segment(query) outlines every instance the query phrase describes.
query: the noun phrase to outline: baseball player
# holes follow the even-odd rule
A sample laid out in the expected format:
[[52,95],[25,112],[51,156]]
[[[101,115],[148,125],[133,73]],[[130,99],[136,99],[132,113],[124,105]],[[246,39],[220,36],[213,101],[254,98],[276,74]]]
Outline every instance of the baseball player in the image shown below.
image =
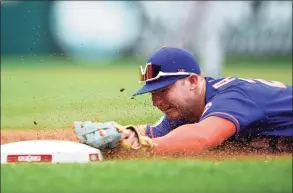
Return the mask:
[[100,123],[86,122],[75,122],[73,127],[80,141],[94,147],[102,149],[114,149],[119,147],[123,150],[138,152],[148,155],[191,154],[198,153],[217,147],[226,141],[236,141],[242,139],[251,139],[259,137],[267,137],[271,139],[269,148],[276,148],[277,138],[284,138],[292,143],[292,87],[277,81],[271,81],[260,79],[246,79],[234,77],[229,77],[217,79],[203,75],[196,59],[186,50],[174,47],[162,47],[151,56],[144,67],[140,66],[140,81],[145,83],[143,87],[136,92],[134,96],[146,93],[151,93],[153,105],[163,112],[164,116],[154,125],[150,124],[143,126],[121,126],[113,122]]

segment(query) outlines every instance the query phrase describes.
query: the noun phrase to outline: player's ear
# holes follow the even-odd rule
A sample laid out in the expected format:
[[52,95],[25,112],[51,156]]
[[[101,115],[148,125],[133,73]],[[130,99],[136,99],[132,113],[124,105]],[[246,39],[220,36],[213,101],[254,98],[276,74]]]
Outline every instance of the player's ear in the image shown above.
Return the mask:
[[199,77],[195,74],[193,74],[189,76],[188,79],[190,85],[190,89],[192,90],[196,88],[197,88],[198,83],[199,81]]

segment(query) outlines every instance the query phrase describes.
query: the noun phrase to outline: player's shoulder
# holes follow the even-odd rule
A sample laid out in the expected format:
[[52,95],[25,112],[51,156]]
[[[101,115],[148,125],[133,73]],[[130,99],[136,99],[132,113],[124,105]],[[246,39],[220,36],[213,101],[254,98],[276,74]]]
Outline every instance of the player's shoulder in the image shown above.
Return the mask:
[[263,89],[264,92],[267,91],[269,92],[274,89],[292,89],[292,86],[287,85],[281,82],[273,80],[257,79],[258,78],[253,79],[243,78],[234,76],[231,76],[222,78],[215,79],[210,77],[206,77],[206,79],[208,86],[212,87],[216,92],[221,92],[227,90],[233,90],[237,89],[242,90],[250,90],[254,91],[254,89]]
[[206,85],[207,90],[206,95],[206,102],[213,98],[217,98],[220,96],[230,97],[247,98],[254,99],[261,98],[265,98],[269,100],[276,96],[281,96],[279,97],[290,95],[292,96],[292,88],[286,85],[281,82],[261,79],[251,79],[241,78],[233,76],[228,77],[216,79],[208,77],[206,79],[207,87]]
[[229,77],[214,78],[210,77],[206,77],[207,84],[208,84],[219,91],[231,88],[231,87],[240,86],[242,82],[243,84],[243,79],[235,76],[227,76]]
[[230,77],[217,78],[217,79],[209,77],[206,77],[206,81],[207,87],[206,85],[207,93],[207,97],[210,98],[215,97],[213,96],[218,96],[221,94],[232,94],[236,92],[240,92],[241,94],[242,90],[241,87],[243,87],[243,81],[240,79],[234,76],[228,76]]
[[236,85],[240,82],[236,79],[238,78],[230,77],[218,78],[218,79],[210,77],[205,77],[206,81],[206,97],[205,102],[206,100],[205,112],[210,108],[216,106],[224,106],[229,105],[229,98],[245,98],[245,96],[240,89]]

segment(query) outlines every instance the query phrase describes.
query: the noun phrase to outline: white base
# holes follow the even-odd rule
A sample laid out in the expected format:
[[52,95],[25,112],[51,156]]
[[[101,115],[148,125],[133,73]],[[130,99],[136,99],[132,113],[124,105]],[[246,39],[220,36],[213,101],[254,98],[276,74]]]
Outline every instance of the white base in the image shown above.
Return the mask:
[[54,140],[31,140],[29,141],[22,141],[5,144],[1,144],[1,164],[14,163],[75,163],[79,163],[98,162],[103,160],[103,158],[100,150],[89,146],[84,144],[79,143],[70,141]]

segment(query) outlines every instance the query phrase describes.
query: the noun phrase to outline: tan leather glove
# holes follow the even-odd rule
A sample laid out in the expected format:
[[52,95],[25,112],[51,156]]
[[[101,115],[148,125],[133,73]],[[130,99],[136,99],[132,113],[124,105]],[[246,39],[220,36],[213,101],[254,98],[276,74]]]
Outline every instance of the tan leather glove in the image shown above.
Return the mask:
[[112,159],[110,158],[117,159],[140,158],[147,158],[152,157],[153,153],[153,148],[154,148],[156,144],[154,143],[152,139],[142,134],[138,128],[138,127],[131,125],[125,125],[127,126],[117,127],[117,132],[121,133],[125,130],[129,129],[135,132],[139,142],[139,146],[134,148],[131,144],[130,145],[126,139],[122,139],[117,147],[105,153],[105,159]]
[[119,131],[117,131],[121,133],[125,129],[129,129],[135,132],[139,142],[139,146],[138,147],[134,147],[130,145],[127,141],[126,139],[122,140],[121,144],[124,148],[128,148],[137,150],[141,148],[148,149],[150,149],[154,147],[154,143],[153,143],[152,139],[142,134],[138,128],[138,127],[132,125],[128,125],[121,128],[123,129]]

